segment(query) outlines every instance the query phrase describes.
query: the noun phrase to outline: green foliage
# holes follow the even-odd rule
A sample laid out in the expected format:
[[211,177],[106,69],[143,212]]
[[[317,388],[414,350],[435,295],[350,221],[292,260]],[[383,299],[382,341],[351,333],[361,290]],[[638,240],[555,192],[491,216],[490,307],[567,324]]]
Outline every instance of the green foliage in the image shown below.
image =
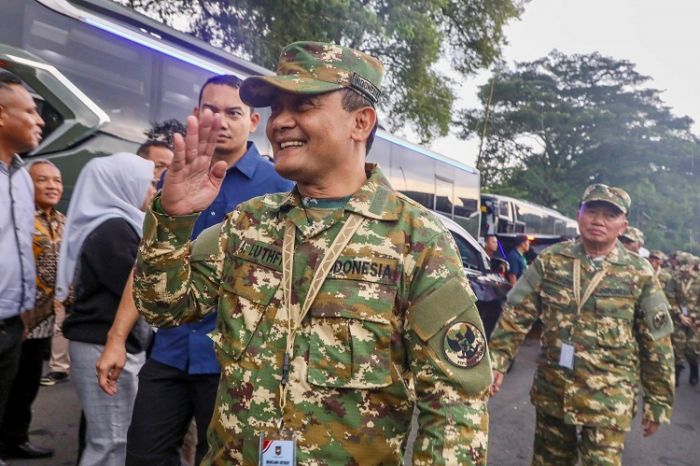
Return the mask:
[[[482,186],[492,191],[527,199],[557,209],[570,216],[574,216],[581,194],[588,184],[599,182],[622,187],[629,192],[633,200],[629,223],[644,229],[649,247],[670,250],[680,249],[700,251],[696,235],[700,233],[698,169],[695,154],[700,154],[698,141],[691,131],[692,119],[676,117],[662,102],[659,91],[645,86],[650,78],[639,74],[631,62],[594,54],[569,56],[553,50],[548,56],[532,62],[518,64],[512,69],[501,69],[496,74],[492,105],[483,152],[476,163],[482,174]],[[482,133],[485,108],[490,88],[490,82],[479,91],[484,108],[464,111],[461,119],[463,137]]]
[[289,43],[300,40],[328,41],[360,49],[377,56],[387,68],[381,107],[387,112],[388,127],[394,130],[408,125],[415,129],[423,142],[447,133],[452,119],[455,83],[435,68],[440,58],[447,58],[454,69],[465,76],[491,65],[499,57],[504,39],[502,30],[507,20],[519,17],[522,0],[241,0],[177,0],[165,2],[154,0],[114,0],[172,26],[182,23],[181,17],[192,18],[186,31],[203,40],[250,58],[262,66],[274,68],[281,49]]

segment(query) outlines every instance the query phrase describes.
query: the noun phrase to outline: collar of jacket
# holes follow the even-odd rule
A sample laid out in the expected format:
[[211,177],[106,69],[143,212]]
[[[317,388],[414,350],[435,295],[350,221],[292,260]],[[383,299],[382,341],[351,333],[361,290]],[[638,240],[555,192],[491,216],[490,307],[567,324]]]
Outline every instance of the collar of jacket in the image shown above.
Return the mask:
[[[620,241],[616,240],[615,246],[609,254],[605,257],[605,261],[609,263],[621,265],[629,263],[629,254]],[[569,247],[562,250],[561,253],[562,255],[574,258],[585,259],[587,255],[580,239],[570,243]]]
[[[386,221],[393,221],[398,220],[401,209],[401,204],[396,192],[395,192],[377,164],[367,163],[365,167],[367,179],[356,193],[351,196],[345,207],[346,211],[354,212],[368,218]],[[296,207],[303,208],[301,196],[296,185],[293,190],[286,196],[282,198],[276,209],[282,212],[288,212]]]

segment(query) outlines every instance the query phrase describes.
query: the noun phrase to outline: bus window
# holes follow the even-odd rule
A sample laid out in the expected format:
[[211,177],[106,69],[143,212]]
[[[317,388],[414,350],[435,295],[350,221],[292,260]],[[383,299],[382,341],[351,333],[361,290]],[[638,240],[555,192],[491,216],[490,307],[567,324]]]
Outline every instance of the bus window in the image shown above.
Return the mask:
[[411,149],[397,144],[393,144],[391,157],[393,168],[396,172],[393,176],[411,182],[408,187],[405,182],[400,185],[403,189],[397,188],[406,195],[426,207],[432,209],[434,206],[434,193],[435,187],[434,174],[434,160],[427,158],[421,154],[415,152]]
[[455,170],[455,177],[454,188],[455,192],[454,213],[455,217],[460,217],[469,218],[478,215],[479,211],[479,199],[480,195],[479,188],[479,179],[478,175],[463,172],[459,170]]
[[453,218],[453,204],[452,200],[454,193],[454,187],[453,182],[436,176],[435,179],[435,203],[434,210],[446,214],[449,218]]
[[481,270],[480,263],[480,254],[475,248],[459,235],[451,231],[454,240],[458,248],[463,265],[464,268],[475,270]]
[[160,92],[153,92],[160,97],[155,99],[155,121],[163,121],[173,118],[183,122],[186,118],[198,104],[198,98],[200,87],[213,74],[207,71],[189,64],[163,56],[162,61],[162,72],[160,85],[154,90]]
[[111,120],[104,130],[133,141],[144,140],[143,131],[148,128],[151,114],[150,107],[151,78],[153,58],[150,50],[114,36],[68,17],[58,15],[32,2],[26,5],[24,35],[17,37],[14,45],[36,55],[56,67],[109,115]]

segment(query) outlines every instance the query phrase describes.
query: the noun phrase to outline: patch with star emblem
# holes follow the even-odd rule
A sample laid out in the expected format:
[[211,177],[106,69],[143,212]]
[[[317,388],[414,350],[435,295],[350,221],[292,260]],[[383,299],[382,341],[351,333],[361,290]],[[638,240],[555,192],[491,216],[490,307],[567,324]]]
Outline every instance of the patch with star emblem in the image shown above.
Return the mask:
[[473,324],[466,322],[456,322],[449,327],[445,334],[442,345],[444,354],[447,360],[453,365],[460,368],[470,368],[478,365],[485,355],[487,346],[482,332]]

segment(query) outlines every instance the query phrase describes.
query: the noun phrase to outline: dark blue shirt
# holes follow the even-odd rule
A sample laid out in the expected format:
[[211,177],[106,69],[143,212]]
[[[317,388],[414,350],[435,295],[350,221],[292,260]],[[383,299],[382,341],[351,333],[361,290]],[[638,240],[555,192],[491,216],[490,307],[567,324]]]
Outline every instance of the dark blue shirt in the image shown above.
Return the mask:
[[527,262],[523,255],[515,248],[508,253],[508,258],[507,258],[509,265],[509,273],[514,274],[518,279],[522,275],[527,267]]
[[[270,193],[291,191],[293,183],[283,178],[275,171],[272,163],[261,156],[253,143],[249,142],[247,151],[237,163],[228,169],[219,193],[211,205],[201,213],[196,222],[192,235],[193,240],[205,229],[223,221],[225,215],[234,210],[241,203],[254,197]],[[176,327],[159,329],[155,337],[150,357],[159,362],[186,371],[190,374],[214,374],[219,372],[220,368],[215,356],[212,340],[207,335],[215,329],[216,313],[211,313],[199,322],[186,324]]]

